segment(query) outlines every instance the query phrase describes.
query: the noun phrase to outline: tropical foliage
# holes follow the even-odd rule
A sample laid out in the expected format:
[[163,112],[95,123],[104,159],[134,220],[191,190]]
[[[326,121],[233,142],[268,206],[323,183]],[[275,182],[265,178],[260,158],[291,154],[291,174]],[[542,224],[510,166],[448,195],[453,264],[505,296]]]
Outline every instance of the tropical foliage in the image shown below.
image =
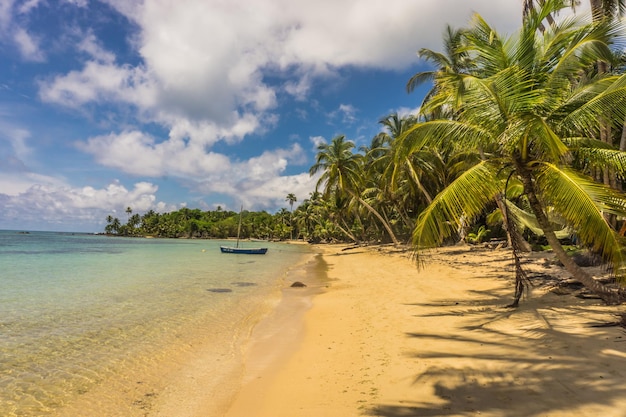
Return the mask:
[[[544,0],[524,2],[523,27],[513,36],[502,36],[477,14],[466,29],[447,28],[444,35],[444,53],[423,49],[417,53],[430,67],[408,79],[407,88],[410,92],[427,81],[431,87],[416,115],[391,114],[380,120],[381,132],[360,148],[342,134],[319,146],[310,174],[318,177],[317,188],[294,209],[297,198],[292,192],[284,199],[289,206],[272,215],[265,212],[244,212],[242,237],[270,239],[302,239],[313,242],[381,242],[411,244],[417,256],[425,249],[461,240],[474,244],[492,239],[506,241],[513,247],[518,268],[518,290],[524,286],[518,253],[529,248],[528,243],[548,244],[572,275],[611,303],[623,298],[623,292],[600,285],[575,264],[560,245],[564,238],[601,256],[619,279],[626,274],[622,237],[626,228],[626,198],[622,192],[626,171],[626,156],[621,135],[626,117],[626,76],[620,72],[625,67],[619,53],[619,28],[615,16],[623,12],[624,2],[605,2],[604,15],[585,22],[573,17],[561,18],[561,9],[578,5],[576,1]],[[122,225],[117,218],[108,217],[106,231],[126,235],[186,236],[223,238],[236,235],[237,213],[183,209],[166,215],[150,212],[140,216],[128,211],[128,224]]]
[[[502,37],[478,15],[464,34],[463,49],[473,57],[474,67],[467,71],[441,71],[435,78],[436,93],[424,105],[424,112],[433,112],[442,107],[452,110],[454,117],[428,121],[414,126],[402,139],[409,153],[426,147],[441,146],[453,139],[456,146],[472,150],[482,158],[437,195],[430,206],[421,213],[413,233],[415,251],[437,245],[459,227],[461,218],[474,219],[483,213],[486,206],[507,192],[507,184],[522,184],[524,202],[534,216],[545,237],[559,259],[576,278],[609,301],[618,298],[616,293],[603,287],[581,270],[563,250],[555,233],[556,223],[567,226],[579,242],[602,256],[618,277],[624,274],[624,258],[621,239],[607,220],[606,213],[626,218],[626,199],[622,193],[593,179],[597,170],[605,170],[621,180],[626,172],[624,154],[598,138],[602,129],[613,124],[620,125],[626,116],[626,76],[588,71],[600,61],[611,62],[614,57],[611,48],[618,32],[618,26],[607,20],[589,24],[580,24],[573,19],[554,22],[547,28],[541,26],[544,20],[565,5],[561,0],[545,0],[540,8],[530,10],[521,30],[515,37]],[[508,211],[507,215],[514,217],[515,211]]]

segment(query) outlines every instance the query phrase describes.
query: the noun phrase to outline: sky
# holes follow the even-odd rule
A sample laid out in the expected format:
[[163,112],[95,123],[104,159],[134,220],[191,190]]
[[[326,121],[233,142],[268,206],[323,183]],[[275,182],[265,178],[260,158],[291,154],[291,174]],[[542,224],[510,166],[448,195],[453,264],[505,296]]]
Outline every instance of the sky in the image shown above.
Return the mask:
[[408,95],[404,86],[412,75],[429,68],[415,54],[421,47],[440,51],[442,35],[447,24],[462,28],[476,12],[503,33],[512,33],[521,25],[521,0],[76,0],[0,0],[0,229],[102,232],[109,214],[125,222],[127,206],[140,215],[149,210],[165,212],[187,207],[205,210],[228,209],[266,210],[271,213],[290,206],[285,198],[290,192],[297,196],[296,208],[315,188],[317,178],[309,176],[318,145],[342,134],[359,146],[368,144],[381,129],[378,121],[391,113],[407,114],[419,108],[426,86]]

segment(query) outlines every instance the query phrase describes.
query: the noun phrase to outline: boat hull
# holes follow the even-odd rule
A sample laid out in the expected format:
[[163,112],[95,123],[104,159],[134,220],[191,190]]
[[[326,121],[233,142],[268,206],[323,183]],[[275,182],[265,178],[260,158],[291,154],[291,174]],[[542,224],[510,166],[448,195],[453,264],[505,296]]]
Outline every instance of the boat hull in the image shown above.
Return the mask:
[[220,249],[222,253],[242,254],[256,254],[261,255],[266,253],[268,249],[269,248],[240,248],[224,246],[220,246]]

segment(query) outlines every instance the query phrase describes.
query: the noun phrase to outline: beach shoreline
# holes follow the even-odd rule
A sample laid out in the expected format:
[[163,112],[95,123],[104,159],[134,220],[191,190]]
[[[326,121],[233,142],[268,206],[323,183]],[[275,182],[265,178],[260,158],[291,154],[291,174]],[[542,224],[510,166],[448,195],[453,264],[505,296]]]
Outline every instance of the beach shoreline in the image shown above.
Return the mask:
[[[314,249],[274,245],[273,258],[220,255],[217,259],[230,262],[231,275],[225,272],[212,286],[206,276],[189,274],[187,280],[175,281],[192,288],[184,292],[193,294],[194,303],[189,308],[190,314],[167,329],[161,328],[163,338],[141,350],[135,345],[128,345],[128,354],[112,365],[86,389],[74,388],[72,397],[51,406],[44,412],[17,415],[86,416],[168,416],[220,416],[224,414],[238,391],[245,375],[243,358],[254,331],[266,317],[274,314],[281,304],[288,284],[297,280],[304,281],[319,274],[308,271],[319,263]],[[207,257],[204,246],[198,246],[195,257],[206,262]],[[220,313],[206,308],[220,302],[224,305]],[[271,267],[256,271],[252,266]],[[153,322],[143,322],[143,326],[150,327]],[[237,297],[241,292],[247,297]],[[162,315],[169,317],[166,309]],[[211,262],[207,262],[207,268],[211,268]],[[313,287],[303,289],[312,292]]]
[[[624,312],[624,306],[606,307],[598,300],[581,299],[548,291],[549,287],[535,288],[517,309],[505,308],[512,301],[513,279],[510,251],[467,247],[444,248],[427,256],[426,268],[419,272],[407,253],[363,247],[347,249],[345,245],[321,245],[327,268],[328,288],[310,298],[311,306],[292,322],[297,336],[286,342],[279,342],[284,335],[276,332],[265,341],[267,349],[249,349],[241,388],[225,415],[229,417],[398,416],[592,416],[625,416],[626,406],[626,335],[621,327],[596,327],[615,319],[615,313]],[[536,254],[527,263],[527,267],[538,274],[557,276],[563,271]],[[267,361],[265,356],[272,343],[283,343],[280,357]]]

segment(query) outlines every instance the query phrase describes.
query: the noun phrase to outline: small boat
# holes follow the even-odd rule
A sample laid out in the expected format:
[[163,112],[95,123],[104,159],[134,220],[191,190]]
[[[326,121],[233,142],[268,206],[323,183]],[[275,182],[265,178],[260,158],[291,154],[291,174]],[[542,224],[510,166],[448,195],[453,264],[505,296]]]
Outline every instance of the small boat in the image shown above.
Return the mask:
[[268,248],[263,247],[259,248],[242,248],[236,247],[220,246],[221,253],[249,254],[264,254],[267,252]]
[[261,255],[265,254],[269,249],[265,247],[253,248],[239,248],[240,233],[242,217],[243,205],[240,210],[238,227],[236,247],[226,246],[220,246],[221,253],[244,254],[254,254]]

